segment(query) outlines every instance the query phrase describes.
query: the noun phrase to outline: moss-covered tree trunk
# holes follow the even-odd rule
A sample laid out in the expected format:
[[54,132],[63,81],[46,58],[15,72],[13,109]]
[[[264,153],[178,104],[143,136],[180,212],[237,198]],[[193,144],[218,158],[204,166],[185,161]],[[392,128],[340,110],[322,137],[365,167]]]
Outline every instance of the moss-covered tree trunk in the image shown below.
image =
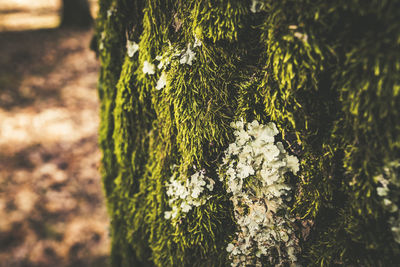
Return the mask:
[[100,0],[100,11],[97,23],[98,50],[102,66],[99,84],[101,107],[100,145],[103,151],[102,171],[111,222],[112,266],[246,266],[267,266],[299,264],[303,266],[400,266],[400,220],[398,208],[400,197],[400,1],[386,0],[278,0],[203,0]]
[[88,0],[63,0],[62,3],[61,22],[60,27],[71,27],[86,28],[92,26],[93,22],[93,19],[90,12],[90,8]]

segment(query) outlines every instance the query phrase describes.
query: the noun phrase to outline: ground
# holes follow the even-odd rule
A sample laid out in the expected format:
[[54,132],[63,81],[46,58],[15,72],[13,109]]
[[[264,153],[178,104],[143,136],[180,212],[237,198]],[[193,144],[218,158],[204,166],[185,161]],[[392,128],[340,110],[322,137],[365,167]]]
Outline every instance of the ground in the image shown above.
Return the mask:
[[[57,28],[39,29],[33,25],[30,29],[25,29],[19,25],[5,23],[3,18],[0,22],[0,267],[38,266],[75,266],[107,266],[109,252],[108,221],[98,168],[101,155],[97,144],[98,118],[98,100],[96,87],[98,76],[99,64],[89,46],[93,31],[62,30]],[[47,12],[54,17],[49,21],[57,21],[57,7],[51,6]],[[6,12],[0,0],[0,18],[5,14],[12,14],[12,11]],[[54,27],[51,23],[40,26]]]

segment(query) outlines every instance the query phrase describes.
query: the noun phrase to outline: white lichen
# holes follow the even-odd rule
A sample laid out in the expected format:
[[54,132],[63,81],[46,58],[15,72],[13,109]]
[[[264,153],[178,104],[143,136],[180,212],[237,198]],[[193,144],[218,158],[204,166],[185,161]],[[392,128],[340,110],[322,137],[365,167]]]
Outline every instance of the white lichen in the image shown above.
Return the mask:
[[383,169],[383,173],[374,177],[374,179],[378,184],[376,189],[377,193],[381,198],[383,207],[390,215],[388,222],[393,235],[393,237],[396,243],[400,244],[400,212],[399,208],[400,196],[400,161],[398,160],[387,163]]
[[296,174],[299,170],[299,162],[295,156],[288,155],[281,142],[275,143],[275,136],[279,133],[274,123],[263,125],[255,121],[245,124],[242,120],[231,124],[235,131],[236,140],[226,149],[220,174],[220,180],[224,182],[228,193],[232,194],[231,200],[234,207],[235,218],[239,228],[234,241],[228,245],[227,250],[232,261],[232,266],[252,266],[296,264],[299,251],[298,239],[295,234],[293,225],[294,219],[288,211],[288,202],[293,194],[291,186],[287,183],[284,174],[290,172]]
[[264,6],[264,3],[262,1],[258,0],[252,0],[251,7],[250,6],[250,11],[253,13],[257,13],[261,11]]
[[215,182],[211,179],[205,176],[205,170],[196,172],[187,179],[178,179],[176,172],[171,176],[170,180],[166,184],[166,193],[168,197],[168,204],[172,210],[164,212],[165,219],[174,221],[174,219],[184,216],[184,213],[187,213],[195,207],[198,207],[204,204],[211,196],[207,192],[213,191]]
[[167,76],[165,72],[162,72],[160,77],[158,81],[157,80],[156,90],[160,90],[166,86],[167,82]]
[[168,41],[169,48],[161,55],[157,55],[155,59],[158,61],[157,69],[161,70],[167,70],[170,64],[176,62],[176,59],[179,59],[179,64],[186,64],[191,66],[196,59],[198,47],[202,47],[202,42],[194,35],[194,43],[188,43],[186,49],[180,49],[172,45],[170,41]]
[[115,14],[117,10],[115,9],[117,8],[113,7],[108,10],[107,11],[107,18],[109,18]]
[[198,39],[196,35],[195,36],[195,41],[193,47],[193,48],[200,47],[202,44],[202,42]]
[[[156,90],[160,90],[166,86],[167,82],[167,72],[171,64],[178,64],[178,58],[179,60],[179,64],[186,64],[191,66],[196,59],[196,52],[202,44],[200,40],[195,36],[194,44],[188,43],[186,49],[180,49],[172,45],[170,41],[168,41],[168,49],[161,55],[157,55],[154,60],[158,63],[156,68],[162,72],[159,78],[155,87]],[[155,74],[156,71],[155,66],[147,61],[145,61],[143,65],[143,72],[150,75]],[[132,56],[133,56],[139,47],[138,44],[136,50],[136,46],[132,48]],[[128,52],[129,54],[129,47]]]
[[101,32],[101,35],[99,45],[99,49],[100,51],[104,49],[104,44],[106,37],[106,32],[102,31],[104,32]]
[[128,40],[127,41],[126,47],[127,49],[127,53],[129,57],[133,57],[135,53],[139,50],[139,46],[136,42]]
[[308,40],[308,35],[304,33],[298,32],[294,32],[294,36],[300,40],[304,42],[307,42]]
[[155,68],[154,64],[151,63],[147,61],[144,61],[143,65],[143,69],[142,70],[144,74],[154,75],[155,73]]
[[193,60],[195,60],[196,54],[191,48],[191,44],[188,44],[187,48],[183,55],[181,55],[180,62],[180,64],[185,64],[192,65]]

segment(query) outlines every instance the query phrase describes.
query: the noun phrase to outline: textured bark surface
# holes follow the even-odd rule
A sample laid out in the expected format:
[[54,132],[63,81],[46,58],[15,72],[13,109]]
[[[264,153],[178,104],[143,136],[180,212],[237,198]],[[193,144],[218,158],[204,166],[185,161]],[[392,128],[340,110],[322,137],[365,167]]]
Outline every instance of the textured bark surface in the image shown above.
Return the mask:
[[[102,65],[99,84],[101,107],[100,143],[103,151],[102,174],[112,222],[112,266],[220,266],[231,265],[226,248],[235,236],[236,224],[229,195],[218,178],[218,170],[227,147],[234,139],[230,123],[242,119],[249,122],[256,120],[264,124],[274,121],[281,133],[279,137],[288,151],[300,159],[300,172],[288,178],[296,192],[289,210],[296,219],[297,234],[302,251],[298,257],[301,265],[386,266],[394,266],[400,262],[400,251],[389,218],[399,215],[385,209],[377,189],[380,185],[376,178],[387,171],[400,158],[400,44],[400,1],[346,0],[324,1],[295,0],[268,1],[220,0],[216,1],[100,0],[100,11],[97,23],[97,48]],[[165,211],[169,210],[166,184],[176,169],[182,180],[195,172],[194,167],[204,170],[217,184],[211,199],[203,206],[193,209],[176,226],[164,218]],[[202,42],[191,65],[182,63],[179,58],[173,60],[164,71],[167,76],[166,87],[155,90],[162,73],[156,66],[154,75],[143,72],[146,63],[159,64],[156,58],[172,50],[183,51],[197,39]],[[139,49],[132,57],[126,51],[127,40],[139,43]],[[399,179],[399,169],[390,169],[393,180]],[[398,193],[398,187],[393,187],[391,192]],[[265,267],[272,264],[264,259]]]
[[76,27],[85,28],[90,27],[93,23],[93,19],[90,12],[90,8],[88,0],[63,0],[62,16],[61,23],[61,27]]

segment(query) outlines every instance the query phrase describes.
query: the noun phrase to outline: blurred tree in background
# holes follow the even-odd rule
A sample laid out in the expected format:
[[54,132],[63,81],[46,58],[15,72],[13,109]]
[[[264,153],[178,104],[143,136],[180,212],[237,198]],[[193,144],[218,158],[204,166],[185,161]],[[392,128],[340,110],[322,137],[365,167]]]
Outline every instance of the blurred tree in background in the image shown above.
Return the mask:
[[[400,1],[376,0],[337,0],[333,1],[285,0],[207,0],[201,1],[187,0],[100,0],[100,11],[96,26],[97,46],[101,62],[99,89],[101,104],[100,142],[103,152],[102,173],[111,221],[113,266],[223,266],[232,264],[242,266],[286,266],[297,263],[306,266],[398,266],[400,262],[400,220],[398,207],[400,198],[400,22]],[[300,170],[284,176],[284,183],[256,187],[260,174],[249,166],[234,165],[224,168],[234,159],[226,159],[226,149],[241,151],[242,139],[250,138],[245,130],[235,132],[234,127],[240,129],[241,120],[266,125],[274,132],[271,122],[277,125],[280,152],[299,158]],[[228,177],[247,177],[238,190],[252,188],[255,197],[241,200],[252,204],[240,209],[233,189],[229,187]],[[207,197],[198,205],[190,206],[190,197],[198,199],[198,192]],[[193,185],[202,187],[188,197],[185,190]],[[273,198],[260,199],[260,195],[275,189]],[[250,148],[247,160],[252,161],[255,151]],[[291,165],[288,159],[281,166]],[[205,183],[213,189],[204,190]]]
[[93,24],[93,20],[92,16],[90,12],[90,6],[87,0],[63,0],[62,12],[61,27],[72,27],[85,28],[89,27]]

